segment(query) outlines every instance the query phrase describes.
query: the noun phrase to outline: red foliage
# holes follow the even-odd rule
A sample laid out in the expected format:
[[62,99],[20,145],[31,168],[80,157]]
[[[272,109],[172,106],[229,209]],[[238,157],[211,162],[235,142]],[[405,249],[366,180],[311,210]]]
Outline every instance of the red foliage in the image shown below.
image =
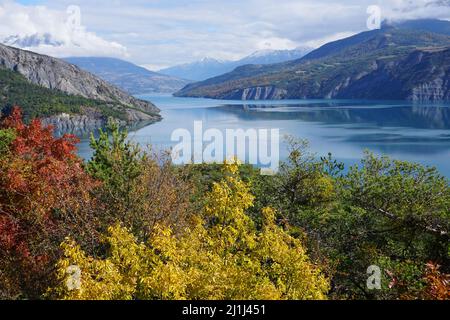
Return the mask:
[[[21,110],[15,106],[11,115],[1,121],[0,128],[14,129],[16,137],[10,146],[10,152],[0,160],[0,286],[8,287],[9,294],[20,294],[29,297],[35,297],[41,294],[47,284],[37,283],[58,256],[58,244],[67,236],[72,235],[82,228],[84,233],[90,232],[85,222],[92,219],[86,219],[92,200],[89,192],[98,185],[83,169],[82,162],[76,155],[76,144],[80,140],[72,135],[66,135],[60,138],[53,137],[53,127],[43,127],[40,120],[33,120],[29,125],[23,124]],[[7,294],[0,292],[0,298]]]
[[53,126],[43,127],[39,119],[34,119],[28,126],[23,123],[21,110],[17,107],[14,107],[10,116],[4,119],[1,124],[1,127],[6,128],[12,128],[17,132],[17,137],[12,146],[12,150],[18,155],[39,159],[46,158],[52,158],[63,161],[76,158],[76,144],[79,143],[79,139],[73,135],[65,135],[61,138],[55,139],[53,135]]

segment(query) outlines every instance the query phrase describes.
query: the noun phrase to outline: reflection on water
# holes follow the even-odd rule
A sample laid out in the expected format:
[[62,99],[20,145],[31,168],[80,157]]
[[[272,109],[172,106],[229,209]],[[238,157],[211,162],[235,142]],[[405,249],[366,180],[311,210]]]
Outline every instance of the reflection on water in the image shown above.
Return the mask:
[[[280,128],[282,134],[286,134],[310,140],[311,150],[321,156],[331,151],[335,157],[349,165],[356,163],[362,157],[364,149],[369,149],[378,154],[386,154],[398,159],[413,161],[438,167],[442,173],[450,177],[450,105],[441,104],[421,105],[402,102],[374,102],[345,100],[323,101],[306,100],[288,101],[269,101],[244,104],[238,101],[218,101],[202,99],[163,97],[147,97],[162,109],[163,121],[132,132],[132,139],[143,145],[151,144],[158,148],[165,149],[175,144],[169,140],[174,130],[180,128],[193,130],[193,121],[203,121],[204,129],[215,128],[221,130],[241,128],[245,129]],[[83,140],[80,151],[81,156],[90,157],[90,151],[87,145],[87,141]],[[284,144],[281,151],[281,158],[288,156]]]
[[[106,125],[107,121],[106,120],[96,124],[95,126],[84,126],[72,127],[57,125],[52,124],[54,128],[54,132],[55,136],[60,137],[66,134],[71,134],[75,135],[81,139],[85,140],[89,139],[92,133],[94,133],[94,136],[98,137],[101,129],[107,126]],[[155,123],[155,121],[138,121],[126,126],[122,127],[129,131],[136,131],[143,128]]]
[[450,108],[443,106],[385,106],[350,106],[321,103],[314,103],[306,106],[288,105],[271,106],[263,105],[225,105],[218,108],[237,115],[242,119],[265,120],[269,119],[276,120],[297,120],[339,125],[348,124],[354,125],[353,129],[358,129],[358,124],[365,124],[359,129],[366,129],[370,126],[375,127],[399,127],[429,129],[450,129]]

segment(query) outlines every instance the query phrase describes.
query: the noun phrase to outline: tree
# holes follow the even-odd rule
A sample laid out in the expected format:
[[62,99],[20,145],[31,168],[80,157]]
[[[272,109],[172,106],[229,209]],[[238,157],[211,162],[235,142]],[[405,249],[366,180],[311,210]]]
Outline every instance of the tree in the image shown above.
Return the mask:
[[[296,147],[290,158],[290,165],[285,166],[267,194],[279,194],[272,206],[288,212],[288,220],[295,228],[291,230],[300,238],[306,236],[310,256],[313,260],[325,266],[324,269],[332,279],[331,297],[378,299],[420,298],[426,284],[423,279],[426,271],[426,264],[430,262],[441,265],[444,274],[449,271],[448,254],[448,234],[450,219],[450,191],[448,180],[440,175],[435,169],[403,161],[397,161],[367,153],[361,164],[352,167],[345,173],[342,167],[330,158],[322,159],[323,164],[318,163],[306,153],[298,153]],[[370,265],[378,265],[383,271],[383,289],[379,291],[366,289],[367,278],[366,271]],[[311,185],[308,181],[314,181]]]
[[[117,225],[110,228],[106,240],[108,251],[104,259],[97,259],[86,256],[76,243],[68,238],[62,245],[66,255],[57,264],[59,285],[49,290],[49,296],[61,299],[325,299],[328,288],[328,282],[317,267],[310,262],[299,240],[292,238],[282,229],[275,225],[275,212],[269,208],[264,209],[264,228],[259,233],[245,211],[252,205],[253,199],[248,186],[238,177],[238,165],[234,163],[226,163],[223,168],[225,177],[220,183],[215,183],[211,192],[206,195],[206,204],[203,212],[195,217],[196,222],[194,227],[186,229],[183,234],[175,235],[170,227],[157,225],[154,229],[149,241],[145,243],[139,242],[127,229]],[[67,269],[71,265],[77,265],[81,270],[81,288],[71,291],[65,284],[68,278]]]
[[15,133],[13,129],[3,129],[5,130],[0,130],[0,156],[4,156],[9,150],[9,148],[11,144],[15,139]]
[[102,186],[96,190],[95,194],[99,203],[103,203],[102,212],[102,225],[107,227],[119,223],[131,229],[136,236],[142,241],[146,241],[152,229],[156,224],[169,225],[174,229],[184,228],[189,222],[190,216],[190,197],[192,193],[192,185],[183,172],[182,168],[177,169],[172,166],[171,161],[165,154],[159,155],[149,152],[145,152],[136,144],[128,140],[128,134],[126,130],[121,130],[116,123],[110,122],[106,130],[101,130],[98,139],[91,135],[91,146],[94,151],[93,157],[87,164],[86,169],[93,177],[102,181]]
[[95,236],[95,220],[92,216],[90,191],[98,185],[84,172],[81,161],[75,154],[77,139],[69,134],[58,139],[54,138],[51,127],[42,127],[40,120],[33,120],[29,125],[23,124],[21,110],[16,107],[9,116],[2,119],[0,127],[2,133],[3,151],[0,157],[0,279],[1,297],[9,297],[38,298],[51,281],[50,270],[59,256],[59,244],[69,233],[83,245],[90,243]]
[[88,162],[87,171],[95,178],[101,180],[113,191],[117,193],[126,195],[132,181],[138,177],[142,170],[140,163],[143,158],[140,148],[135,144],[127,140],[128,134],[126,130],[120,130],[119,126],[115,121],[110,119],[108,123],[108,127],[104,130],[100,129],[99,137],[96,139],[92,133],[90,145],[94,152],[92,159]]

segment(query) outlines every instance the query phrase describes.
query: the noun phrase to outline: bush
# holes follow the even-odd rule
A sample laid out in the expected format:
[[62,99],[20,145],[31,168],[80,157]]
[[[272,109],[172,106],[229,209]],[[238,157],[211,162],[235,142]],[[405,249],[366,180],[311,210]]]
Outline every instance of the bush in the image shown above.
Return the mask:
[[28,125],[23,124],[20,110],[15,108],[10,116],[1,121],[2,142],[6,142],[8,152],[3,154],[0,159],[0,298],[38,298],[52,281],[51,271],[56,260],[60,257],[59,244],[68,234],[84,245],[93,242],[96,236],[95,227],[96,219],[92,216],[90,191],[97,185],[83,169],[81,161],[74,153],[77,140],[74,136],[67,135],[57,139],[53,137],[52,129],[43,127],[39,120],[34,120]]
[[[274,211],[269,208],[263,209],[264,227],[261,232],[257,232],[252,221],[244,212],[252,205],[254,197],[249,193],[249,188],[238,176],[238,166],[234,164],[226,164],[224,168],[226,177],[220,183],[215,183],[211,192],[206,195],[207,204],[202,214],[196,215],[196,224],[176,237],[171,228],[156,225],[149,240],[144,243],[138,241],[128,230],[117,225],[110,228],[106,240],[108,251],[104,259],[96,259],[87,257],[74,242],[68,239],[63,245],[65,256],[58,264],[59,286],[49,290],[49,296],[61,299],[251,299],[325,299],[328,288],[328,280],[323,276],[318,268],[311,264],[299,240],[292,238],[274,223]],[[81,285],[79,289],[70,291],[67,288],[67,268],[71,265],[77,265],[81,270]]]
[[[449,299],[449,261],[450,191],[449,182],[434,169],[367,153],[359,165],[347,169],[331,157],[320,159],[309,153],[306,142],[291,139],[291,155],[276,176],[261,176],[255,168],[235,163],[181,166],[172,165],[169,154],[156,154],[142,149],[128,140],[127,133],[113,123],[96,139],[92,138],[93,158],[86,164],[75,155],[77,139],[70,135],[54,138],[51,127],[43,127],[38,119],[24,124],[20,109],[14,108],[11,115],[0,121],[0,299],[56,298],[61,299],[408,299]],[[380,290],[369,290],[366,285],[368,266],[380,266],[382,285]],[[81,289],[71,290],[67,285],[74,265],[81,269]]]
[[94,151],[93,157],[87,164],[86,169],[93,177],[103,182],[102,186],[96,190],[95,194],[102,206],[101,211],[103,212],[102,223],[105,228],[118,222],[127,227],[142,241],[147,240],[155,224],[170,226],[176,230],[181,229],[190,223],[191,205],[190,201],[193,190],[192,185],[188,180],[183,171],[173,167],[169,157],[165,155],[159,156],[142,150],[135,144],[127,141],[127,131],[122,131],[115,123],[110,123],[106,131],[101,131],[98,139],[91,137],[91,146]]

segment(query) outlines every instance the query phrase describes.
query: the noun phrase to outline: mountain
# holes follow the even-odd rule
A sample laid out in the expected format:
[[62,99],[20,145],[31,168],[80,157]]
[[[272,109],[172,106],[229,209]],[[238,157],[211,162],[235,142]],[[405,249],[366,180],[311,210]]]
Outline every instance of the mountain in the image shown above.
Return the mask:
[[187,86],[175,94],[176,96],[199,97],[226,99],[258,100],[263,99],[331,98],[390,99],[406,99],[418,101],[443,100],[450,100],[450,37],[448,33],[449,22],[435,22],[432,27],[433,32],[429,32],[430,25],[422,20],[414,22],[409,21],[395,24],[385,24],[382,29],[364,32],[348,38],[328,43],[298,60],[264,66],[260,65],[250,65],[239,67],[229,73]]
[[160,73],[175,77],[184,78],[192,80],[199,81],[225,73],[226,73],[234,69],[232,61],[224,61],[211,58],[204,58],[204,59],[190,63],[159,70]]
[[272,64],[301,58],[312,50],[311,48],[303,47],[291,50],[266,50],[258,51],[238,61],[226,61],[210,58],[206,58],[195,62],[172,67],[160,70],[159,72],[168,75],[197,81],[201,81],[206,79],[226,73],[231,71],[237,67],[249,64]]
[[257,51],[250,55],[236,62],[234,67],[238,67],[243,65],[252,64],[263,64],[261,65],[279,63],[294,60],[300,59],[313,50],[312,48],[306,47],[299,47],[292,50],[265,50]]
[[152,122],[160,120],[159,109],[151,103],[137,99],[91,74],[77,67],[62,60],[7,46],[0,44],[0,110],[13,105],[19,105],[24,108],[25,115],[29,117],[34,116],[44,117],[46,121],[57,126],[74,126],[97,127],[102,124],[111,116],[124,123],[129,123],[137,121],[145,121]]
[[444,20],[430,19],[419,19],[415,20],[411,20],[403,21],[395,22],[397,21],[391,22],[385,22],[385,26],[390,26],[407,29],[436,33],[443,34],[450,36],[450,23]]
[[61,46],[65,43],[59,42],[61,41],[54,40],[51,34],[47,33],[41,34],[37,33],[32,35],[26,36],[18,36],[20,35],[9,36],[1,42],[6,45],[15,47],[24,48],[38,47],[42,45],[54,46],[56,47]]
[[190,81],[150,71],[144,68],[123,60],[111,58],[97,57],[71,57],[64,60],[81,68],[82,69],[92,73],[106,81],[132,94],[163,93],[172,93],[179,90],[189,83]]

